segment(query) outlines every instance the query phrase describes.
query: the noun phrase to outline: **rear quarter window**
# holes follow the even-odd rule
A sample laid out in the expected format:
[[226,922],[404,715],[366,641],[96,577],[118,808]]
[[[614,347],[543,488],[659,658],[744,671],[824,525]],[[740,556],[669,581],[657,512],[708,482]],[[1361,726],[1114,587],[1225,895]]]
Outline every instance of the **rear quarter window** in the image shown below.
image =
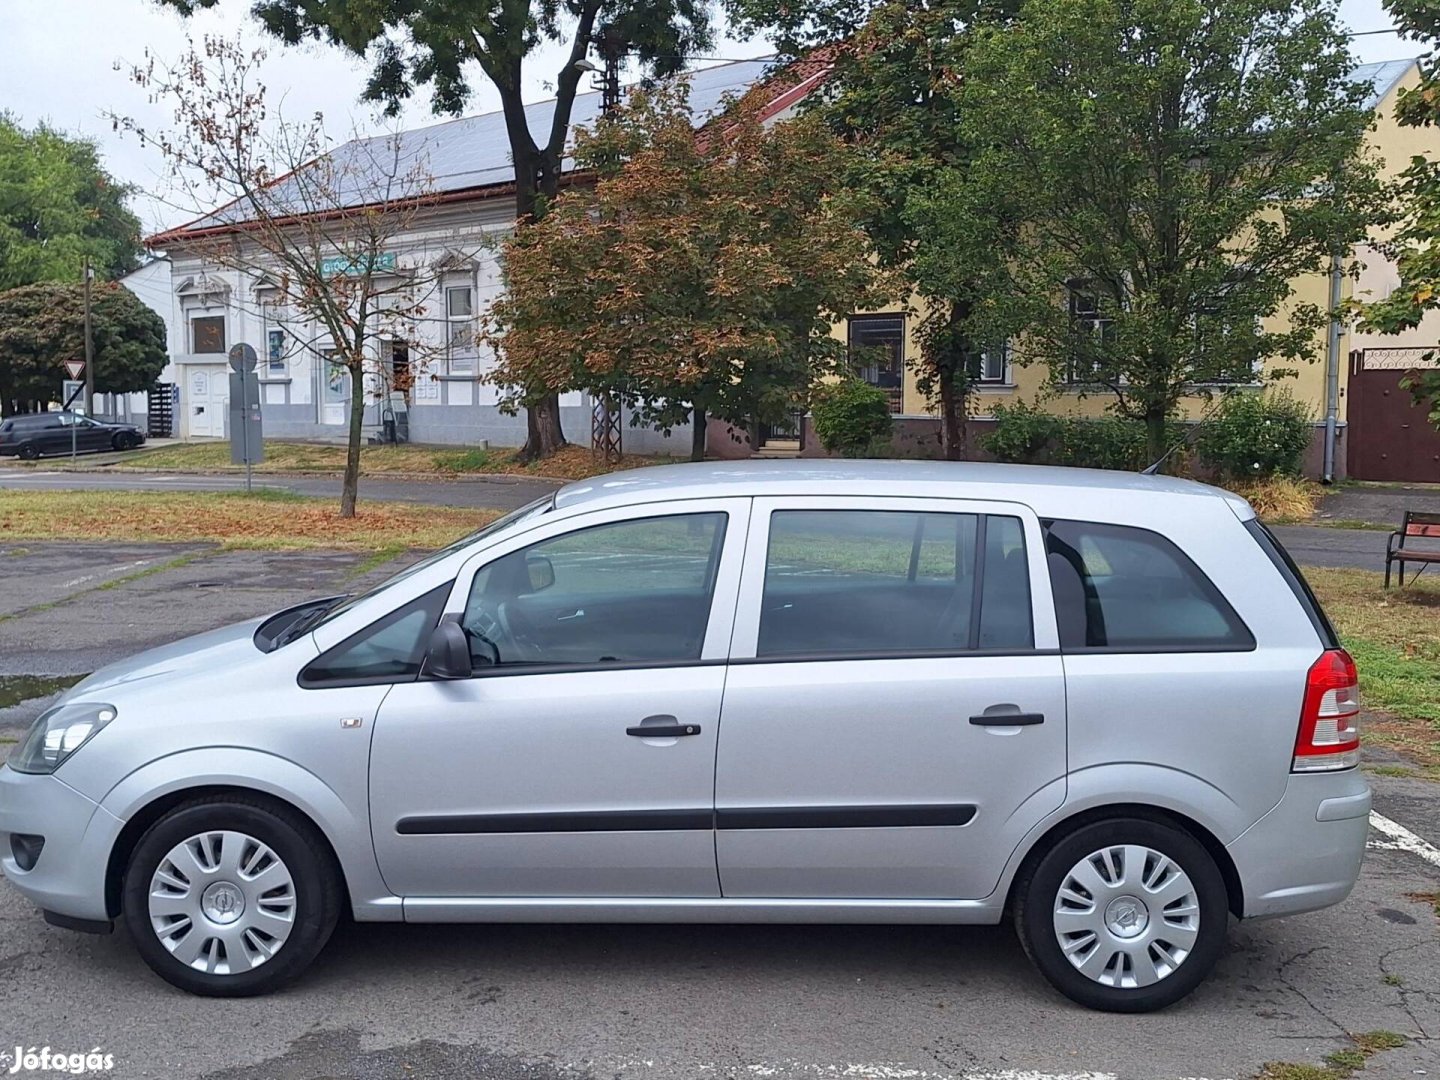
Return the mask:
[[1172,541],[1156,532],[1135,527],[1057,519],[1046,523],[1047,556],[1056,603],[1062,650],[1124,652],[1242,651],[1255,648],[1254,637],[1214,584]]

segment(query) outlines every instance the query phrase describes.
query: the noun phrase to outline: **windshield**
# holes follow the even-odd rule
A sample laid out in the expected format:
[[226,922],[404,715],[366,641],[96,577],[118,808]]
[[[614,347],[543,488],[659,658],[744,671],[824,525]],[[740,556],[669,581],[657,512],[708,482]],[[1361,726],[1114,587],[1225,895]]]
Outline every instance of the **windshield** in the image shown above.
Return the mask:
[[499,532],[514,524],[547,512],[553,507],[554,495],[548,495],[499,518],[484,527],[421,559],[366,591],[342,598],[335,605],[324,610],[323,617],[307,622],[303,632],[313,630],[346,612],[356,605],[389,589],[415,574],[483,538]]

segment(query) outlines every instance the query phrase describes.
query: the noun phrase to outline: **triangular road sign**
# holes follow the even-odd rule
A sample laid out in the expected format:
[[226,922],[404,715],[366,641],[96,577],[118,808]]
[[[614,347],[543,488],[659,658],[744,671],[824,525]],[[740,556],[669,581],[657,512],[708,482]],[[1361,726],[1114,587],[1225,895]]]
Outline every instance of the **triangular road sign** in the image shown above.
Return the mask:
[[68,360],[64,362],[65,368],[71,380],[79,380],[83,375],[85,368],[85,362],[82,360]]

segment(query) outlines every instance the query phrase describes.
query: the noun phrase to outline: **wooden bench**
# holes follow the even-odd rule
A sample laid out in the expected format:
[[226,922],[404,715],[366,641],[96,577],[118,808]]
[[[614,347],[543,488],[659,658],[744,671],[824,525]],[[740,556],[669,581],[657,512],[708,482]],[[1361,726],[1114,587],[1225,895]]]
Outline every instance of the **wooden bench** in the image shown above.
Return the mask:
[[1412,576],[1412,581],[1420,575],[1429,564],[1440,563],[1440,548],[1421,548],[1410,545],[1410,541],[1417,539],[1433,539],[1440,542],[1440,513],[1422,513],[1407,511],[1403,515],[1401,528],[1390,534],[1387,543],[1385,574],[1385,588],[1390,586],[1392,564],[1399,563],[1399,585],[1403,588],[1405,581],[1405,567],[1406,562],[1422,564],[1420,570]]

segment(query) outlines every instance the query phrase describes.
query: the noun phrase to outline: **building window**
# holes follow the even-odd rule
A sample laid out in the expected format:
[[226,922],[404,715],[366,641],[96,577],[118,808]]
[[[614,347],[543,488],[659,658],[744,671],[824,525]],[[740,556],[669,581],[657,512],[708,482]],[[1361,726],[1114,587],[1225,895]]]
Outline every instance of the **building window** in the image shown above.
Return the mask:
[[446,336],[446,346],[448,373],[452,375],[473,375],[475,371],[474,299],[472,286],[459,286],[445,288]]
[[283,305],[276,299],[261,302],[260,308],[263,325],[263,348],[262,353],[266,373],[273,376],[286,374],[288,369],[286,353],[287,349],[286,333],[283,327]]
[[968,377],[972,382],[980,384],[1007,384],[1009,380],[1009,347],[1007,343],[1000,344],[970,352],[967,368]]
[[869,383],[885,390],[889,398],[891,413],[898,414],[903,411],[903,387],[905,319],[903,315],[875,315],[871,316],[852,316],[848,322],[848,339],[849,361],[855,373]]
[[1072,352],[1069,376],[1070,383],[1093,382],[1105,365],[1105,352],[1113,337],[1115,319],[1107,310],[1101,295],[1092,282],[1085,280],[1071,280],[1067,285],[1070,323],[1072,335]]
[[223,316],[193,317],[190,322],[192,354],[224,354],[226,350],[225,320]]

